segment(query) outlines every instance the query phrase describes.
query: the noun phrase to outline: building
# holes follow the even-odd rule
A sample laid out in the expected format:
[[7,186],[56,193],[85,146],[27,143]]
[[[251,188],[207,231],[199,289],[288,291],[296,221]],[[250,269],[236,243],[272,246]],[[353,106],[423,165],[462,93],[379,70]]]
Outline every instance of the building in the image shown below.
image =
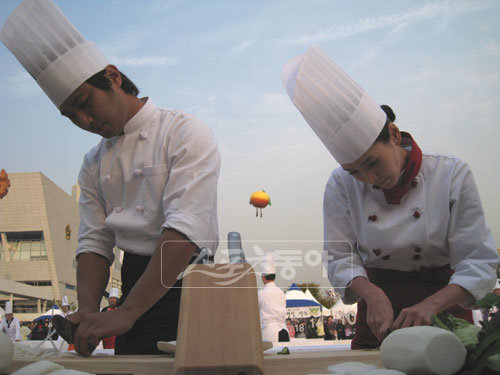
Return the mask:
[[[9,174],[11,185],[9,192],[0,202],[0,306],[4,306],[7,300],[13,300],[14,314],[21,320],[31,320],[51,308],[53,303],[60,301],[64,295],[68,296],[69,302],[75,306],[77,301],[76,290],[76,264],[75,255],[79,222],[78,205],[79,187],[74,185],[71,196],[40,172]],[[110,282],[107,289],[121,286],[120,268],[121,264],[120,250],[115,249],[116,259],[110,270]],[[107,301],[103,298],[102,305],[106,305]]]

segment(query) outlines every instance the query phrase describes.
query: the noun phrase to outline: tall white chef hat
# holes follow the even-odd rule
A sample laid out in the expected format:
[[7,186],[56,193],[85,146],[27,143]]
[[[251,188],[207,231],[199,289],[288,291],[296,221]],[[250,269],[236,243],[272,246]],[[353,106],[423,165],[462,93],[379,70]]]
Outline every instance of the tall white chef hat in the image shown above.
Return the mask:
[[276,272],[273,255],[268,253],[267,255],[266,253],[262,262],[262,275],[264,276],[272,274],[275,274]]
[[12,304],[10,301],[7,301],[5,304],[5,314],[11,314],[13,313]]
[[36,81],[57,108],[83,83],[89,78],[105,68],[108,64],[106,59],[93,42],[87,41],[65,16],[52,0],[25,0],[10,15],[0,33],[0,39]]
[[386,123],[386,114],[367,93],[332,60],[325,53],[320,47],[314,45],[308,49],[304,55],[295,57],[286,63],[282,72],[282,83],[293,103],[339,164],[351,163],[357,160],[368,150],[380,133]]
[[61,307],[62,306],[70,306],[68,301],[68,297],[67,296],[63,296],[62,301]]
[[118,298],[119,292],[117,288],[111,288],[109,292],[109,298],[113,298],[112,297]]

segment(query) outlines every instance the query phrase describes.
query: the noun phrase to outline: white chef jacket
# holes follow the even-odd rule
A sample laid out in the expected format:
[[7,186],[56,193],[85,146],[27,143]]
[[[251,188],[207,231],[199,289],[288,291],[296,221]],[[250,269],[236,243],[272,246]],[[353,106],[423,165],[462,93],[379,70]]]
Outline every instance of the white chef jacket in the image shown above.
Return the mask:
[[8,335],[13,341],[21,341],[22,339],[21,333],[20,330],[20,323],[18,319],[14,316],[9,325],[6,318],[3,319],[0,324],[0,331],[2,331]]
[[258,295],[260,318],[262,333],[262,340],[265,341],[277,342],[279,337],[279,331],[286,328],[285,319],[286,321],[286,298],[284,292],[276,286],[274,282],[266,283],[263,288],[258,291]]
[[124,251],[142,255],[152,255],[159,241],[163,228],[172,228],[184,234],[200,248],[206,247],[215,252],[218,244],[218,227],[216,206],[217,183],[220,166],[220,157],[214,137],[210,129],[194,116],[178,111],[157,108],[147,97],[146,103],[125,125],[124,134],[108,139],[102,139],[99,144],[86,154],[79,176],[81,194],[79,203],[80,221],[77,255],[90,252],[104,256],[112,263],[114,259],[113,250],[115,244]]
[[499,259],[491,232],[487,226],[474,178],[467,164],[455,157],[423,153],[421,169],[398,206],[387,204],[382,190],[357,180],[342,168],[334,170],[327,184],[324,197],[324,229],[325,245],[324,260],[328,265],[329,280],[341,295],[345,303],[352,304],[359,298],[346,289],[353,278],[360,276],[367,277],[364,267],[369,267],[407,271],[418,270],[422,267],[437,267],[449,264],[454,271],[449,283],[458,285],[469,291],[477,300],[489,292],[495,284],[497,267]]

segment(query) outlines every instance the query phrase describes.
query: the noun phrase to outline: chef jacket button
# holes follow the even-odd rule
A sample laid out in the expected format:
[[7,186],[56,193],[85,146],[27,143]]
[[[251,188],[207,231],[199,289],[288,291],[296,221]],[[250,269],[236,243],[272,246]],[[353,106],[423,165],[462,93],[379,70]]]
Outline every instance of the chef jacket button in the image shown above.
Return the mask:
[[422,250],[422,248],[420,247],[415,247],[414,250],[416,253],[420,253]]
[[411,183],[412,188],[413,187],[416,187],[418,183],[418,181],[417,180],[413,180]]
[[105,178],[105,179],[108,183],[111,179],[111,175],[106,175]]
[[419,254],[415,254],[413,257],[414,260],[417,261],[421,258],[421,255]]
[[387,255],[381,258],[384,260],[389,260],[390,259],[390,255]]
[[135,173],[137,176],[141,176],[143,174],[143,170],[141,169],[135,169]]
[[106,148],[109,149],[112,147],[112,141],[108,140],[106,142]]
[[378,256],[381,254],[381,250],[379,249],[374,249],[372,250],[375,255]]
[[140,140],[144,140],[147,139],[147,133],[145,131],[141,131],[139,137]]
[[413,214],[413,215],[417,220],[421,215],[419,211],[415,211]]
[[372,188],[375,189],[379,189],[381,188],[377,185],[373,185]]
[[140,205],[137,205],[136,208],[137,212],[141,212],[140,213],[144,212],[144,207]]
[[115,213],[120,213],[122,210],[122,208],[118,206],[119,207],[115,207],[114,210]]
[[371,221],[375,221],[377,220],[377,216],[375,215],[371,215],[367,218]]

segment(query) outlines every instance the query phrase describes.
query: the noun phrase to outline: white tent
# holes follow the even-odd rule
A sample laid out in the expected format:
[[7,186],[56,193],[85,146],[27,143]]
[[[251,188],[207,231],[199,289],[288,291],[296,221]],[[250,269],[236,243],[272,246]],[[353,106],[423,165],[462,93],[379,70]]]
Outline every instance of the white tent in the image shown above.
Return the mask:
[[296,286],[295,282],[291,287],[289,291],[285,293],[286,298],[287,310],[287,318],[306,318],[312,316],[321,316],[321,304],[315,300],[313,296],[309,297]]
[[343,319],[347,320],[351,325],[354,321],[357,313],[357,304],[349,305],[344,304],[340,297],[339,300],[332,306],[330,310],[330,314],[336,319]]

